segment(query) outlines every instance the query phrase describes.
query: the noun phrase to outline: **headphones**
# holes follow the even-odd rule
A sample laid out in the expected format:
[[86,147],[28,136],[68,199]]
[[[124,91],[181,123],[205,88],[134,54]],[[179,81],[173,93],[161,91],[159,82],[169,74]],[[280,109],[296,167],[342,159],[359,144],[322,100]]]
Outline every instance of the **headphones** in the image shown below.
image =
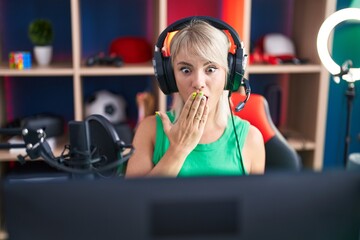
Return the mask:
[[244,86],[246,95],[246,99],[236,107],[236,111],[240,110],[244,107],[247,100],[249,99],[251,91],[249,81],[243,77],[244,75],[247,57],[244,53],[243,45],[236,31],[228,24],[218,19],[206,16],[197,16],[193,17],[189,17],[178,20],[167,27],[160,35],[155,46],[155,49],[153,61],[153,65],[156,77],[160,88],[164,94],[168,95],[172,93],[178,92],[178,90],[175,79],[170,55],[163,51],[164,44],[167,44],[167,37],[172,33],[180,30],[187,26],[192,21],[196,19],[205,21],[214,27],[220,30],[223,30],[228,37],[231,44],[228,56],[228,64],[229,72],[226,85],[224,90],[229,90],[230,93],[238,90],[240,86]]

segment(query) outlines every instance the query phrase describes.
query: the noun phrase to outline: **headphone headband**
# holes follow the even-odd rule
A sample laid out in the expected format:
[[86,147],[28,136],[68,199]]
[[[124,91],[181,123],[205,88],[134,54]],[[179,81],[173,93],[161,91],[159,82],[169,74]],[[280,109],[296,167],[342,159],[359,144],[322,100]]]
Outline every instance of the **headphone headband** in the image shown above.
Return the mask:
[[197,16],[193,17],[189,17],[181,19],[171,24],[159,35],[158,40],[155,46],[161,50],[168,33],[180,30],[186,27],[187,23],[191,22],[193,20],[202,20],[209,23],[211,25],[218,29],[223,30],[228,30],[237,48],[242,48],[242,44],[239,37],[237,31],[236,33],[235,29],[225,22],[218,20],[218,19],[206,16]]

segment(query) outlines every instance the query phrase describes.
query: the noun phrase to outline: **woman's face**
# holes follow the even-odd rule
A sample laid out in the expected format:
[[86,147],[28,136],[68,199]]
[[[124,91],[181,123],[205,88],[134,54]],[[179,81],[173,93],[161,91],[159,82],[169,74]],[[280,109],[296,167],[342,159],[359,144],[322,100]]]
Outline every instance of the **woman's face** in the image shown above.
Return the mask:
[[191,53],[191,51],[186,51],[180,50],[178,54],[175,58],[173,64],[175,80],[181,97],[184,101],[194,92],[198,90],[204,93],[204,94],[208,99],[207,101],[210,111],[214,109],[218,102],[223,92],[225,84],[226,74],[225,69],[218,64],[207,61]]

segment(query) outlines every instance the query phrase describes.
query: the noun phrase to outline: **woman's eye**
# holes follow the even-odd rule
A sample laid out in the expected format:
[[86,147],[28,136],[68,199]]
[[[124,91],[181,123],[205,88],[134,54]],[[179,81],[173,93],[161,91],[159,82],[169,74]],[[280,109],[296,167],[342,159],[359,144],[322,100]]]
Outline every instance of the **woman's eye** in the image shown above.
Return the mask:
[[218,68],[211,66],[213,67],[209,67],[207,70],[207,72],[210,72],[211,73],[216,71],[217,69]]
[[181,69],[180,67],[180,71],[182,71],[184,73],[189,73],[190,71],[190,69],[186,67],[182,67]]

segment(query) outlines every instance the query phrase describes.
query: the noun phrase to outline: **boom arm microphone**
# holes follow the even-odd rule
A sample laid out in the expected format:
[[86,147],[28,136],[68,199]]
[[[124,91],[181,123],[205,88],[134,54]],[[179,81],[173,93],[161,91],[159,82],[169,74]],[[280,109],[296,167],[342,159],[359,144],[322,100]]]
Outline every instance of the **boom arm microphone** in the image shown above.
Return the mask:
[[235,108],[235,111],[238,112],[244,108],[246,103],[250,97],[251,92],[251,88],[249,82],[249,80],[248,80],[244,78],[243,77],[242,84],[243,85],[245,89],[245,93],[246,97],[245,97],[244,101],[243,101],[239,103],[238,104]]
[[[23,156],[19,154],[18,159],[21,163],[25,163],[25,158],[28,157],[32,160],[42,158],[49,165],[63,171],[76,174],[98,173],[102,174],[107,171],[115,169],[129,160],[134,151],[133,146],[125,143],[119,139],[116,131],[111,123],[104,117],[100,115],[91,115],[83,121],[73,121],[69,122],[69,128],[70,144],[65,146],[63,151],[59,157],[55,157],[50,146],[46,140],[46,133],[41,129],[35,130],[27,129],[10,133],[21,133],[24,140],[23,148],[25,146],[27,155]],[[126,149],[127,153],[125,154]]]

